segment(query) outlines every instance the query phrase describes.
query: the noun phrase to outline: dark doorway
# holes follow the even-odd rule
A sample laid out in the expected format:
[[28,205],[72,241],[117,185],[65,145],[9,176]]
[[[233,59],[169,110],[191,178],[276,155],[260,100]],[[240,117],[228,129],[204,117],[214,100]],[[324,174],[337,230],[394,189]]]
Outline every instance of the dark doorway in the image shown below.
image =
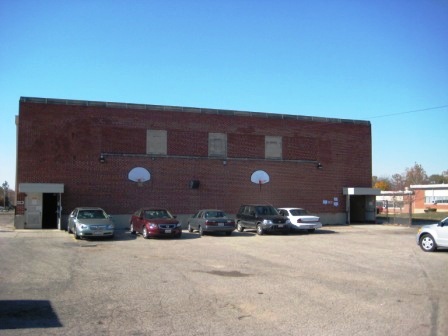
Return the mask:
[[365,196],[351,196],[350,199],[350,222],[353,223],[361,223],[365,222]]
[[57,194],[53,193],[44,193],[43,196],[43,200],[42,223],[42,229],[57,229]]

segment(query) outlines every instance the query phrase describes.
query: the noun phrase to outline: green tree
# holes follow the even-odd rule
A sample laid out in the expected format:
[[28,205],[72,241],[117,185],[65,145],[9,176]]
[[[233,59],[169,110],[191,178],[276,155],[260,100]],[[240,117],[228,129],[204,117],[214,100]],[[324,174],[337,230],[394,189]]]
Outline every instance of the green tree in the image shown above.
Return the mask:
[[448,182],[448,176],[440,175],[436,174],[432,174],[434,175],[429,176],[428,181],[431,184],[447,184]]
[[[6,208],[7,202],[9,185],[7,181],[6,181],[2,184],[3,192],[3,207]],[[8,204],[9,206],[9,201]]]

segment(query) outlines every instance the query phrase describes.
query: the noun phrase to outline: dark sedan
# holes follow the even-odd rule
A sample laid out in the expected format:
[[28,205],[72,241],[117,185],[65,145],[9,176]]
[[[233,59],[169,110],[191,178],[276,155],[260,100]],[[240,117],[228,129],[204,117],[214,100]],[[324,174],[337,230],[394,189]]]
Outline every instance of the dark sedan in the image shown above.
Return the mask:
[[205,233],[223,232],[227,235],[231,235],[236,227],[235,221],[227,216],[225,212],[215,209],[207,209],[203,210],[200,210],[188,220],[188,232],[198,231],[201,236]]
[[131,216],[130,225],[130,231],[132,234],[139,233],[146,239],[152,237],[169,237],[180,238],[182,234],[182,228],[181,224],[170,212],[165,209],[157,208],[141,208]]

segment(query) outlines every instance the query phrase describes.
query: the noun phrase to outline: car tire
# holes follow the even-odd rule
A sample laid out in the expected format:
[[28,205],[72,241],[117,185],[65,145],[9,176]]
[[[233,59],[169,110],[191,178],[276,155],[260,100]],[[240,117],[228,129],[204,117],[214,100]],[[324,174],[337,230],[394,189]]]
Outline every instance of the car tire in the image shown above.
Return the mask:
[[199,226],[199,230],[197,231],[199,231],[199,235],[202,236],[204,235],[204,232],[202,226]]
[[134,228],[132,221],[130,224],[130,233],[132,234],[136,234],[136,232]]
[[263,235],[264,233],[264,231],[261,224],[257,224],[256,231],[258,235]]
[[69,226],[67,226],[67,233],[70,234],[73,232],[71,231]]
[[191,233],[193,232],[193,229],[189,223],[188,225],[188,232]]
[[238,222],[237,225],[237,231],[239,232],[243,232],[244,231],[244,227],[242,226],[240,222]]
[[425,234],[423,235],[422,235],[419,241],[421,249],[426,252],[432,252],[436,250],[437,246],[435,242],[433,237],[429,234]]
[[233,231],[227,231],[225,233],[227,236],[231,236],[232,232]]
[[80,239],[80,237],[77,233],[76,228],[73,230],[74,236],[74,237],[76,240]]
[[148,232],[146,226],[143,227],[142,235],[144,239],[148,239],[149,237]]

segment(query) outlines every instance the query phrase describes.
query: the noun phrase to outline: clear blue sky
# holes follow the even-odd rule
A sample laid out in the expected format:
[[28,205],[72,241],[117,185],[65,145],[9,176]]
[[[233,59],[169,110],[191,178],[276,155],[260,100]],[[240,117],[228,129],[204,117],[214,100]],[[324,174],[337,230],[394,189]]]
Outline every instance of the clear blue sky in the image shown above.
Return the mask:
[[384,177],[403,172],[417,163],[421,164],[428,174],[439,174],[448,168],[448,0],[353,0],[349,1],[249,0],[152,0],[78,0],[70,1],[0,0],[0,81],[1,149],[0,180],[15,186],[15,153],[16,139],[15,120],[20,96],[106,101],[228,109],[350,119],[369,120],[372,124],[373,175]]

